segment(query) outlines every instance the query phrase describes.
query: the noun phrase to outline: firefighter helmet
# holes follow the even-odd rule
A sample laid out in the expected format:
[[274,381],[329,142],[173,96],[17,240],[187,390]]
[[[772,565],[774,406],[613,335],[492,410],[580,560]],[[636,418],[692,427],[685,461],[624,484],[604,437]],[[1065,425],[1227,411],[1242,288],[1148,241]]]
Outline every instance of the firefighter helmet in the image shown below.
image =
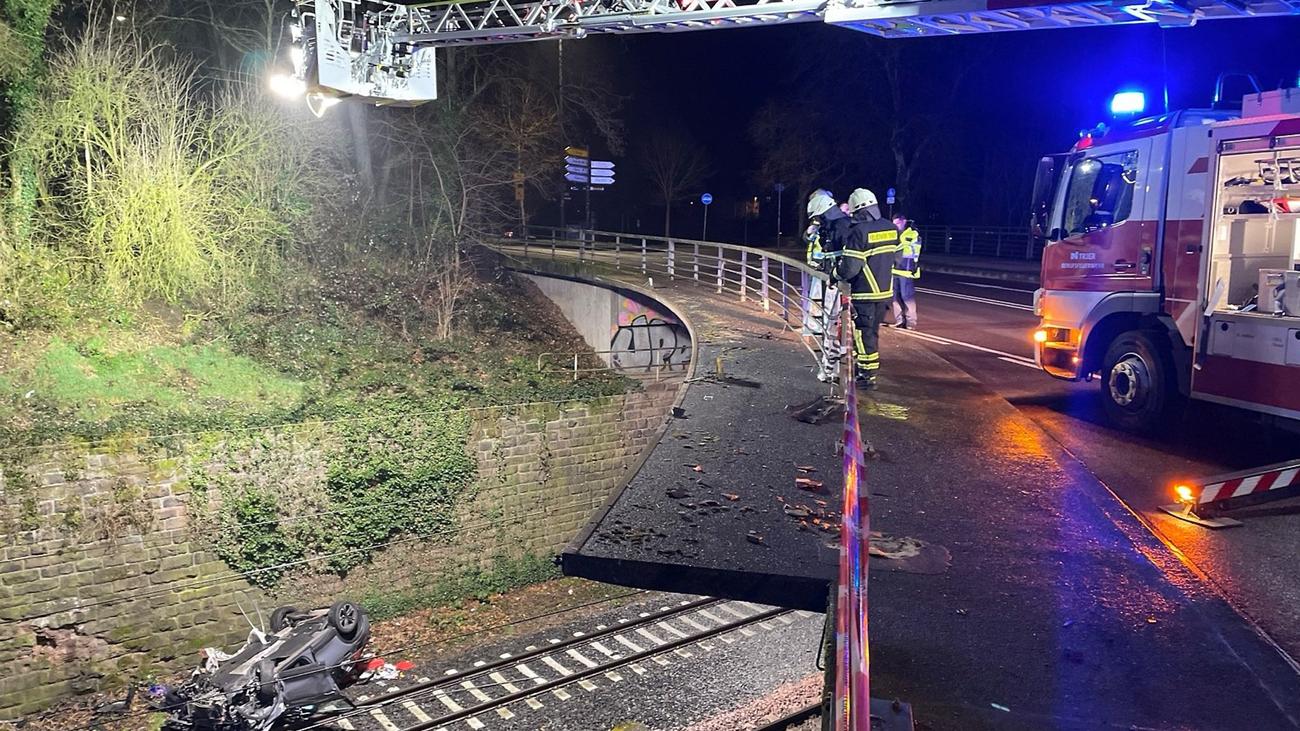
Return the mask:
[[811,194],[807,206],[807,213],[809,218],[812,218],[823,215],[835,205],[835,201],[830,192],[824,189],[818,189]]
[[849,206],[851,210],[855,212],[863,208],[878,205],[878,200],[873,192],[864,188],[858,188],[853,191],[849,198]]

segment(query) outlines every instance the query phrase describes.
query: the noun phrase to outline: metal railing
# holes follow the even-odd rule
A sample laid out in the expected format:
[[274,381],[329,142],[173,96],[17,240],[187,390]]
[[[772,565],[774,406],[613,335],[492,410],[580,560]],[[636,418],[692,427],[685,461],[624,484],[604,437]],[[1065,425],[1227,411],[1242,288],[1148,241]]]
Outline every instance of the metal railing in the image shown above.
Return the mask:
[[[719,295],[732,295],[780,319],[786,328],[794,330],[815,312],[808,294],[811,282],[826,275],[793,258],[760,249],[714,242],[598,231],[585,232],[577,238],[556,229],[531,228],[522,239],[502,239],[490,247],[509,257],[548,260],[643,276],[653,281],[655,276],[712,290]],[[868,493],[864,488],[865,465],[858,422],[858,406],[854,387],[854,358],[844,357],[840,364],[845,414],[842,442],[843,468],[843,521],[840,537],[840,563],[833,607],[836,643],[833,692],[834,705],[829,714],[836,731],[869,731],[870,705],[867,590],[870,524]],[[853,333],[847,297],[841,296],[840,341],[845,353],[852,353]],[[801,338],[815,358],[820,338]]]
[[923,253],[938,253],[956,255],[1034,260],[1041,258],[1042,248],[1030,235],[1028,227],[994,227],[926,225],[917,227],[923,243]]

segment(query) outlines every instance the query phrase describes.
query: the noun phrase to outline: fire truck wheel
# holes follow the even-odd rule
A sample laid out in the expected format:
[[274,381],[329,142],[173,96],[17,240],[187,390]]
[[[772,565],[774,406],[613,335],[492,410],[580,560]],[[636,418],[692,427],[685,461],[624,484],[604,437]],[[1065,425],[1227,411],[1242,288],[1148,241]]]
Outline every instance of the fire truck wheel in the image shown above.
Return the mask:
[[1148,431],[1159,425],[1169,409],[1175,386],[1172,361],[1167,351],[1158,344],[1159,340],[1144,331],[1129,331],[1120,335],[1112,342],[1105,355],[1101,372],[1101,389],[1104,408],[1111,421],[1121,428],[1132,431]]

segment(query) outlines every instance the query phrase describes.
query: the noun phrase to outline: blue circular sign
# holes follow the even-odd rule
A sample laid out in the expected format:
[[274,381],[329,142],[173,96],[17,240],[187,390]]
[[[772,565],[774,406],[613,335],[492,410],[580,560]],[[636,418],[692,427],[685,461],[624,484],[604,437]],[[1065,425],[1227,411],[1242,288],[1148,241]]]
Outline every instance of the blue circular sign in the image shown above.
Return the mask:
[[700,199],[702,204],[707,206],[711,204],[713,200],[713,196],[709,193],[702,194]]

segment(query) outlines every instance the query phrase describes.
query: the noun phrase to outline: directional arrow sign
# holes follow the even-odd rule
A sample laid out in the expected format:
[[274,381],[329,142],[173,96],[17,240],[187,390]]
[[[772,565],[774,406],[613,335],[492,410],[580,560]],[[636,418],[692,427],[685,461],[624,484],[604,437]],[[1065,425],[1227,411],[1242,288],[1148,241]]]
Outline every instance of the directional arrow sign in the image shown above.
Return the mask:
[[591,162],[585,157],[569,155],[565,157],[565,161],[566,165],[579,165],[585,167]]
[[582,173],[569,172],[564,176],[567,181],[578,183],[585,183],[589,182],[596,185],[606,185],[613,184],[614,180],[613,176],[607,176],[597,175],[589,177]]
[[567,146],[565,150],[566,155],[583,158],[589,157],[589,152],[586,148],[574,146]]
[[615,166],[613,162],[609,161],[592,160],[590,163],[591,168],[595,170],[613,170]]
[[576,165],[570,164],[566,166],[566,172],[571,173],[585,175],[588,173],[588,168],[584,165]]

